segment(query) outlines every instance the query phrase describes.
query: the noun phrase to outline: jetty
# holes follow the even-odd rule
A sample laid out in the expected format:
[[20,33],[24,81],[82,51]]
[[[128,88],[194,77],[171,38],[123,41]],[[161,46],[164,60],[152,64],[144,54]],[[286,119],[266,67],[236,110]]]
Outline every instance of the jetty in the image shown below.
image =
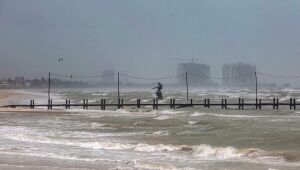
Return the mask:
[[169,99],[169,103],[159,103],[159,100],[157,98],[152,100],[152,102],[141,102],[141,99],[136,99],[136,103],[130,102],[124,102],[124,99],[118,99],[116,103],[107,103],[105,99],[101,99],[99,103],[89,103],[89,99],[83,99],[81,103],[72,103],[70,99],[65,99],[65,103],[54,103],[52,99],[49,99],[47,104],[36,104],[34,100],[30,100],[29,104],[11,105],[2,106],[5,108],[17,108],[17,107],[34,109],[37,107],[44,107],[50,110],[54,108],[60,108],[71,109],[71,107],[82,107],[82,109],[87,109],[91,107],[97,107],[104,111],[108,107],[112,108],[113,107],[119,109],[126,107],[134,107],[138,109],[145,107],[152,107],[153,109],[157,109],[160,107],[168,107],[171,109],[176,109],[186,107],[199,107],[210,108],[215,107],[213,108],[228,109],[230,106],[230,109],[237,109],[241,110],[248,109],[262,109],[263,107],[268,108],[275,109],[279,109],[280,106],[289,107],[287,108],[296,110],[297,106],[300,105],[295,98],[291,98],[286,102],[279,102],[280,100],[275,98],[271,101],[262,101],[262,99],[257,99],[254,101],[250,101],[246,102],[243,98],[239,98],[230,103],[227,99],[216,100],[215,99],[213,103],[208,97],[201,102],[193,102],[193,99],[190,99],[184,103],[176,102],[176,99]]

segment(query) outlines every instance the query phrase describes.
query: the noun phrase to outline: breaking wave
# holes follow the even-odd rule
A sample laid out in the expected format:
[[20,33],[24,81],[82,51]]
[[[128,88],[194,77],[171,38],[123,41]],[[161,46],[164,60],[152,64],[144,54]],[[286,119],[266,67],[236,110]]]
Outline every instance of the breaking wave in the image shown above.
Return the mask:
[[[196,159],[219,159],[244,158],[242,157],[251,158],[255,158],[265,156],[267,152],[257,149],[251,149],[239,150],[231,146],[227,147],[216,147],[206,144],[188,146],[190,145],[171,145],[162,144],[152,145],[144,143],[124,143],[101,141],[88,142],[82,141],[76,141],[61,139],[55,139],[41,136],[37,136],[33,134],[28,134],[29,130],[24,128],[22,134],[22,128],[15,129],[20,132],[19,133],[13,134],[15,133],[2,133],[2,138],[6,138],[6,139],[24,142],[44,144],[59,145],[84,148],[96,150],[129,150],[139,152],[165,152],[188,153],[192,155]],[[155,132],[155,134],[162,135],[166,132],[161,132]],[[276,159],[276,157],[273,158]]]
[[[17,127],[19,128],[6,127],[0,128],[1,138],[7,140],[12,140],[33,145],[45,145],[48,147],[68,147],[96,151],[100,151],[117,152],[132,153],[136,152],[136,154],[145,153],[154,154],[159,157],[166,155],[176,158],[185,158],[187,155],[192,160],[198,161],[201,160],[209,161],[216,160],[242,161],[249,162],[262,162],[272,164],[296,164],[298,167],[298,162],[291,162],[283,155],[270,153],[256,148],[238,149],[232,146],[222,147],[218,147],[207,144],[193,145],[183,145],[161,144],[134,143],[128,142],[100,141],[94,141],[76,140],[48,137],[44,136],[38,132],[27,128]],[[75,155],[53,155],[50,153],[43,156],[61,159],[67,159],[87,161],[95,161],[99,159],[82,158]],[[11,149],[7,150],[6,145],[5,147],[0,149],[0,153],[21,154],[18,150]],[[152,135],[165,135],[169,132],[163,131],[156,131]],[[37,155],[33,152],[31,156],[37,156],[39,157],[41,153],[37,151]]]

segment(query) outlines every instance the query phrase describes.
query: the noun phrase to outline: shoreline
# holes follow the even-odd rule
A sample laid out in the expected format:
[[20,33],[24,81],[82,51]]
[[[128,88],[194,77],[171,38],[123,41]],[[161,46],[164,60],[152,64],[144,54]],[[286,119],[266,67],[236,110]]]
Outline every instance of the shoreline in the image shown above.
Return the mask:
[[[27,104],[30,100],[34,99],[37,101],[47,101],[47,93],[44,92],[40,89],[32,89],[28,90],[24,89],[4,89],[6,90],[1,89],[0,92],[0,109],[2,109],[1,107],[6,105],[23,104]],[[56,94],[54,95],[53,93],[53,97],[56,99],[60,99],[60,96]]]
[[10,104],[11,101],[19,98],[25,96],[24,91],[25,90],[14,90],[10,89],[6,90],[1,89],[0,92],[0,107],[5,105]]
[[0,92],[0,101],[4,100],[8,98],[16,95],[20,95],[22,93],[20,92],[25,90],[21,90],[8,89],[4,89],[6,90],[1,89]]

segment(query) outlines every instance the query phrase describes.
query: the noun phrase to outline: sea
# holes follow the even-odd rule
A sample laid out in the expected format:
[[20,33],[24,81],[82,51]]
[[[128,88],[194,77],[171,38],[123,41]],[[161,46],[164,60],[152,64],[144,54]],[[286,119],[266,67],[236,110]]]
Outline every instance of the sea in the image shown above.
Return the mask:
[[[252,106],[247,106],[242,110],[232,106],[225,110],[218,107],[205,108],[201,106],[179,108],[171,110],[169,106],[162,106],[155,110],[151,106],[138,109],[132,106],[119,109],[110,106],[103,110],[98,107],[89,107],[86,111],[81,107],[72,107],[68,110],[61,108],[54,108],[50,112],[44,107],[39,107],[31,111],[19,109],[15,111],[4,111],[0,113],[0,169],[47,169],[52,170],[75,169],[154,170],[253,170],[300,170],[300,111],[281,106],[278,110],[273,110],[271,106],[266,106],[259,110]],[[82,99],[89,99],[89,103],[100,103],[100,99],[106,99],[106,103],[117,103],[117,91],[111,88],[97,89],[82,89],[52,89],[51,94],[54,103],[64,103],[66,98],[70,98],[72,103],[83,103]],[[246,102],[255,102],[255,90],[248,88],[191,88],[188,97],[192,98],[194,103],[203,103],[204,98],[210,98],[211,103],[220,102],[220,98],[228,98],[228,103],[237,102],[239,98],[244,98]],[[289,98],[299,98],[300,89],[286,88],[276,89],[260,89],[257,96],[264,101],[271,101],[274,97],[279,98],[281,102],[289,102]],[[140,98],[142,103],[151,103],[155,95],[155,90],[143,88],[127,89],[121,89],[121,96],[125,103],[136,103],[136,99]],[[29,99],[34,99],[36,104],[45,104],[47,100],[47,90],[25,90],[26,95],[10,100],[9,104],[29,104]],[[178,103],[187,103],[185,88],[163,89],[163,99],[158,103],[169,103],[170,99],[175,98]]]

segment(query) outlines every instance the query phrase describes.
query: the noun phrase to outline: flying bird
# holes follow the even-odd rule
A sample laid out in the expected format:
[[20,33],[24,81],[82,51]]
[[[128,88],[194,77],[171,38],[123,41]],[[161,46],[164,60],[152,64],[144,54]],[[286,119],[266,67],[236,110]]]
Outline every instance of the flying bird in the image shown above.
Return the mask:
[[59,58],[58,61],[59,62],[65,61],[62,59],[64,58]]

